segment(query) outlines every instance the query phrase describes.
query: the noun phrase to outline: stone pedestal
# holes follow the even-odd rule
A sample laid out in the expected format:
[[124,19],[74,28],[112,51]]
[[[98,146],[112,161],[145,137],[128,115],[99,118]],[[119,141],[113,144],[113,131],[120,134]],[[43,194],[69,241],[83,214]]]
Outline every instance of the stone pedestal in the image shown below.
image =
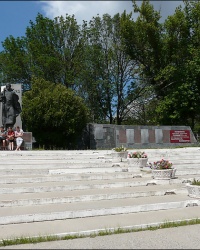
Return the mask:
[[127,158],[127,156],[128,152],[126,151],[122,151],[124,152],[112,152],[111,154],[112,158],[112,162],[114,163],[121,162]]

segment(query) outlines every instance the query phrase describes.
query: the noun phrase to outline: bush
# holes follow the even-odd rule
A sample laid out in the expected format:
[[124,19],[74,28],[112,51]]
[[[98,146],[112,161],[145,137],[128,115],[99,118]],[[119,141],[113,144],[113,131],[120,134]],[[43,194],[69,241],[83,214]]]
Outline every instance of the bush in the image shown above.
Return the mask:
[[33,135],[40,146],[44,147],[46,149],[52,149],[65,148],[69,149],[76,148],[77,140],[81,134],[87,123],[87,110],[81,98],[76,96],[72,90],[68,89],[62,84],[56,84],[46,81],[42,79],[33,78],[31,83],[32,89],[24,93],[22,101],[22,120],[25,125],[27,130],[33,133]]

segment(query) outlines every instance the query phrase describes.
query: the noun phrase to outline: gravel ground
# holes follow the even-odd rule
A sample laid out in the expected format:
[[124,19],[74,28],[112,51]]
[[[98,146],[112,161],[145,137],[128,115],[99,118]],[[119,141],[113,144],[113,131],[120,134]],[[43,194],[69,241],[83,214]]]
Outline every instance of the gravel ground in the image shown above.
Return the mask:
[[120,234],[116,235],[104,236],[100,236],[92,238],[88,238],[48,242],[34,244],[16,245],[14,246],[0,247],[0,249],[200,249],[200,225],[193,225],[191,226],[184,226],[175,228],[161,229],[153,231],[148,231],[129,233]]

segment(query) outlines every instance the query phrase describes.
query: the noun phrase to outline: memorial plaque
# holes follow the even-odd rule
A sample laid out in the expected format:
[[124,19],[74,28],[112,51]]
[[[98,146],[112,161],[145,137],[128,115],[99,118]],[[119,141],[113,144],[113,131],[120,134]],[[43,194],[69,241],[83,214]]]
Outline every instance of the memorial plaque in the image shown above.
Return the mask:
[[149,129],[149,143],[155,143],[155,130]]
[[95,127],[94,136],[95,134],[95,139],[97,139],[102,140],[103,138],[103,126],[97,126],[99,127]]
[[127,143],[132,144],[130,143],[134,143],[134,129],[126,129],[126,131]]
[[155,137],[156,141],[155,139],[156,143],[163,143],[163,130],[161,129],[155,129]]
[[170,130],[170,142],[173,143],[186,143],[190,142],[190,131],[188,130]]
[[135,129],[134,136],[136,137],[134,139],[135,143],[141,143],[141,130]]
[[149,133],[148,129],[141,129],[141,143],[148,143],[149,141]]
[[163,130],[163,143],[169,143],[170,141],[170,131],[168,130]]
[[126,143],[127,141],[126,134],[126,130],[119,130],[119,142],[122,143]]

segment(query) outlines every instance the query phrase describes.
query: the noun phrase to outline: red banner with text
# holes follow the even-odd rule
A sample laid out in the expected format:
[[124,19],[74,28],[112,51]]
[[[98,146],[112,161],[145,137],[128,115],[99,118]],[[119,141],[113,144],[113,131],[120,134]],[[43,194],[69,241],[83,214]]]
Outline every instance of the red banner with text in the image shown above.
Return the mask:
[[183,143],[190,142],[190,130],[170,130],[170,142],[173,143]]

